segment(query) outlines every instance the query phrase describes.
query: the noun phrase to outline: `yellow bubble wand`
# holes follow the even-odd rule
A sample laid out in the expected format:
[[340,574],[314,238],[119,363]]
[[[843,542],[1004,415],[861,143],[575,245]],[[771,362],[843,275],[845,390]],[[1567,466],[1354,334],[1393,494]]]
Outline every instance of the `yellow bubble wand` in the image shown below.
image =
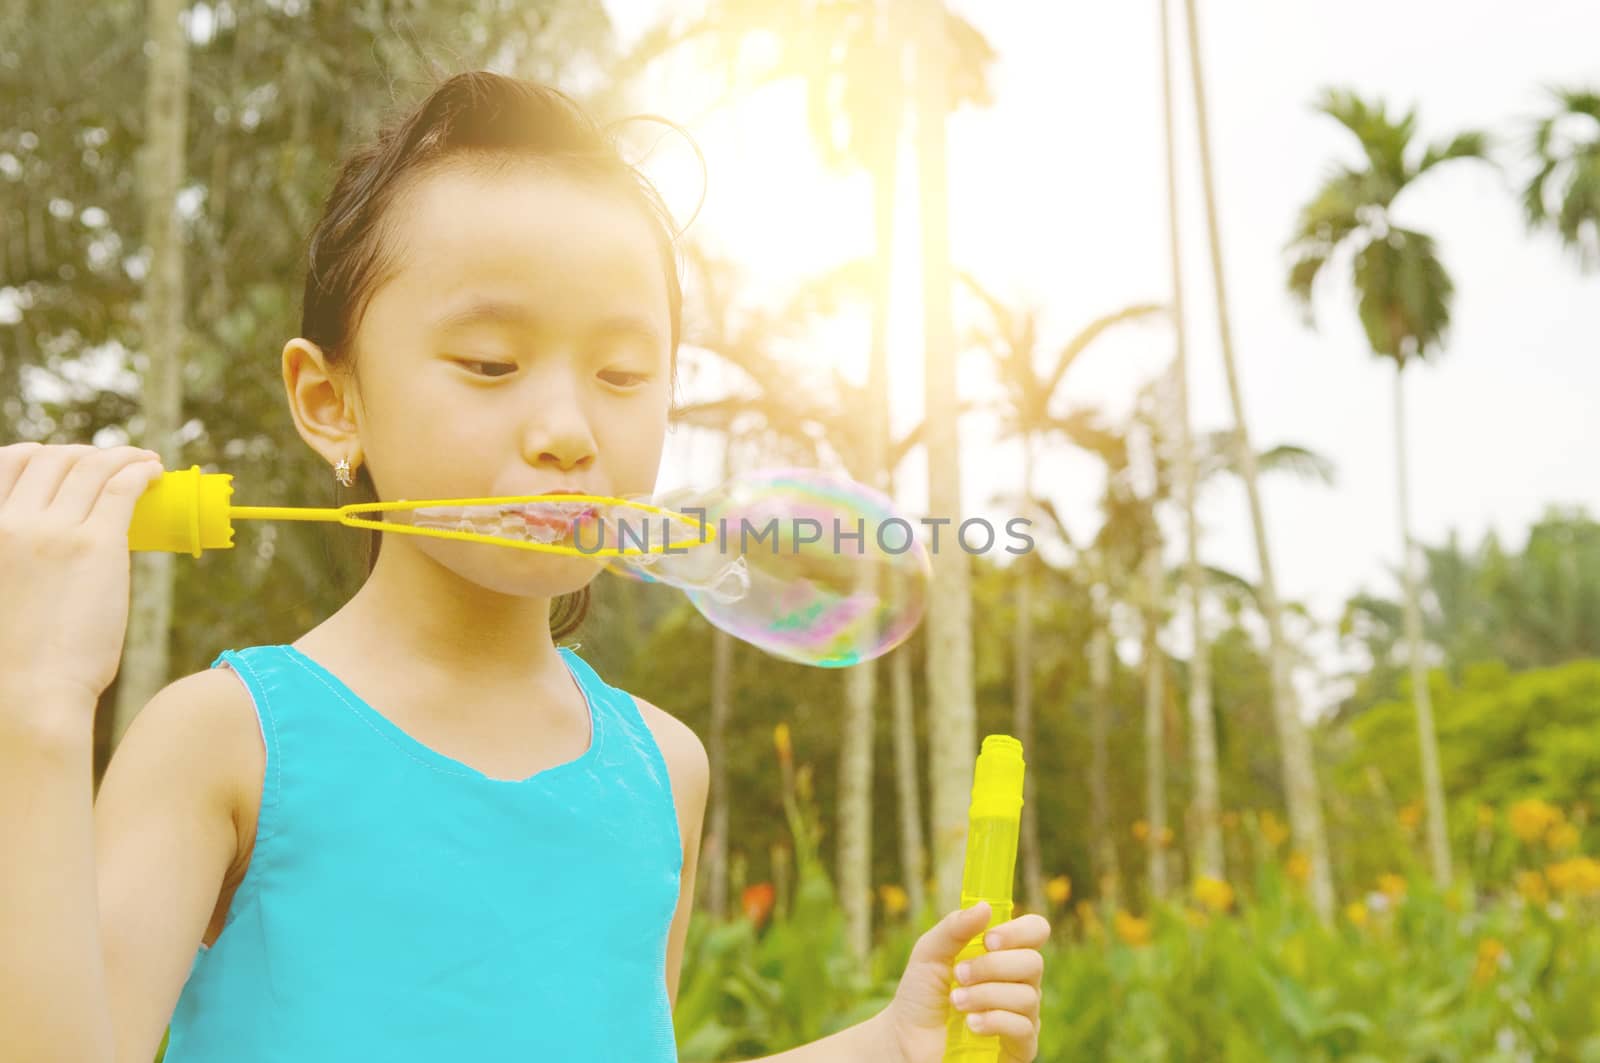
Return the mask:
[[[984,738],[974,769],[961,896],[963,910],[985,899],[991,906],[990,924],[958,952],[956,964],[986,953],[982,933],[1012,918],[1013,885],[1024,791],[1025,764],[1022,743],[1010,735],[990,734]],[[964,1014],[951,1007],[948,1019],[944,1063],[994,1063],[1001,1057],[999,1036],[976,1034],[967,1026]],[[949,988],[957,988],[953,978]]]
[[684,523],[696,530],[693,544],[681,541],[676,546],[703,545],[716,541],[715,530],[695,517],[636,500],[586,494],[551,494],[482,498],[354,503],[339,507],[240,506],[232,504],[231,473],[202,473],[197,465],[188,469],[170,471],[154,482],[136,504],[129,532],[129,550],[187,553],[198,558],[206,549],[225,549],[233,547],[233,520],[282,520],[323,522],[390,533],[416,535],[573,556],[616,557],[665,552],[674,547],[667,530],[659,547],[652,547],[647,538],[636,545],[599,546],[592,550],[560,543],[513,539],[455,528],[436,528],[368,518],[363,515],[437,507],[465,507],[543,503],[566,505],[577,503],[621,507]]

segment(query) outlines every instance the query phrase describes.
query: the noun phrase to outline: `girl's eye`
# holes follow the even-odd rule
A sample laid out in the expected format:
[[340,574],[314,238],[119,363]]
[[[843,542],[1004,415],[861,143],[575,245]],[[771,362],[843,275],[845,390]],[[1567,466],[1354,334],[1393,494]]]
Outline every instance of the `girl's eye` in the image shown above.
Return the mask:
[[599,375],[609,384],[621,387],[634,387],[648,380],[648,374],[615,370],[606,370]]
[[466,367],[476,374],[493,378],[507,375],[517,368],[515,364],[480,360],[461,360],[457,363]]

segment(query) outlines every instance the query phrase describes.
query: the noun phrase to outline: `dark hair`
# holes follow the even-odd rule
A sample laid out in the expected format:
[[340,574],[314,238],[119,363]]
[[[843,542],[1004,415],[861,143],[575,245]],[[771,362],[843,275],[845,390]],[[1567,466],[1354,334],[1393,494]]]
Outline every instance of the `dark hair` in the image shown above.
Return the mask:
[[[330,367],[356,373],[354,339],[370,297],[393,266],[388,209],[410,184],[449,163],[462,162],[491,169],[520,160],[538,160],[564,172],[615,185],[620,194],[644,210],[657,236],[666,276],[671,320],[671,366],[674,373],[683,311],[672,216],[648,178],[623,158],[608,127],[601,127],[572,99],[553,88],[485,71],[456,74],[435,87],[415,109],[385,124],[374,139],[351,152],[342,163],[322,215],[310,236],[300,335],[320,346]],[[551,634],[557,641],[576,631],[588,613],[588,586],[552,602]],[[364,463],[358,474],[357,490],[367,500],[376,500],[376,489]],[[369,532],[366,569],[370,575],[380,549],[381,532]]]

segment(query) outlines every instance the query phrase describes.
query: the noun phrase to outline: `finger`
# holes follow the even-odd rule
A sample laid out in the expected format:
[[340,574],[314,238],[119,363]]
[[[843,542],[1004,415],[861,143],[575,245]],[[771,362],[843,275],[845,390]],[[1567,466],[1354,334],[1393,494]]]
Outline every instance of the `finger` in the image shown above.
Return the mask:
[[66,524],[80,524],[87,518],[109,481],[124,468],[135,463],[159,463],[151,452],[130,445],[104,449],[81,459],[68,471],[50,506],[54,518]]
[[43,448],[42,444],[35,442],[25,442],[0,447],[0,504],[3,504],[32,455]]
[[1010,949],[976,956],[957,965],[956,978],[961,985],[973,985],[986,982],[1022,982],[1038,984],[1042,977],[1044,965],[1042,954],[1035,949]]
[[131,526],[133,513],[137,503],[152,483],[159,479],[165,471],[160,462],[154,459],[135,460],[120,468],[105,484],[84,523],[101,527],[109,534],[127,536]]
[[969,1014],[966,1021],[969,1029],[976,1033],[1001,1037],[1005,1051],[1022,1059],[1033,1059],[1036,1052],[1037,1028],[1035,1020],[1031,1017],[1004,1010],[990,1010]]
[[69,445],[41,447],[30,456],[5,501],[7,509],[15,508],[20,512],[37,513],[49,505],[70,467],[96,448],[75,444]]
[[1040,947],[1050,940],[1051,926],[1045,917],[1036,913],[1030,913],[995,926],[985,934],[985,945],[991,952],[1011,948]]
[[1037,987],[1013,982],[987,982],[953,990],[950,995],[952,1007],[964,1012],[979,1012],[989,1010],[1009,1011],[1031,1017],[1038,1015],[1041,996]]
[[990,905],[985,901],[981,901],[971,907],[952,911],[919,938],[912,950],[911,961],[936,963],[946,965],[953,963],[959,951],[983,930],[991,916]]

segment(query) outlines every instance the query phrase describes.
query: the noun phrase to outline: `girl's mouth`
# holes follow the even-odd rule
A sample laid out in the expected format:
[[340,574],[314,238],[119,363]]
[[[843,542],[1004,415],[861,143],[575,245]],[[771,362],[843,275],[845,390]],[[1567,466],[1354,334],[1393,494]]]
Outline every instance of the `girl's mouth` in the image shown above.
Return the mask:
[[410,512],[410,523],[423,528],[469,532],[514,540],[553,543],[577,534],[577,529],[599,518],[602,507],[587,501],[541,501],[524,503],[496,505],[420,507]]

